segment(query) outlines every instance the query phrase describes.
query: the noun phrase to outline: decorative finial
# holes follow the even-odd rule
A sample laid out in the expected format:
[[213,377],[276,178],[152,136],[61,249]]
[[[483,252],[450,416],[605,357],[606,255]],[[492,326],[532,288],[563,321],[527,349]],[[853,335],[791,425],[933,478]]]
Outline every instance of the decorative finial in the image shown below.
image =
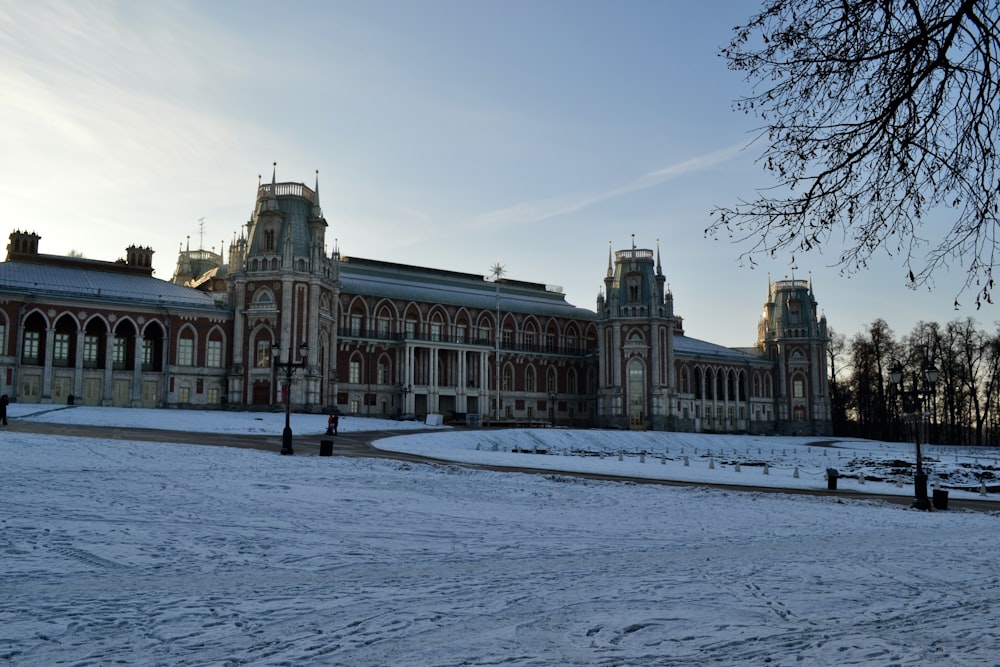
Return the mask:
[[495,281],[499,282],[501,278],[505,272],[505,267],[498,260],[491,268],[491,273],[494,277]]
[[323,216],[322,210],[320,205],[319,190],[319,181],[318,179],[319,171],[318,168],[315,172],[315,186],[314,191],[315,197],[315,201],[312,212],[313,216],[318,218],[322,218]]

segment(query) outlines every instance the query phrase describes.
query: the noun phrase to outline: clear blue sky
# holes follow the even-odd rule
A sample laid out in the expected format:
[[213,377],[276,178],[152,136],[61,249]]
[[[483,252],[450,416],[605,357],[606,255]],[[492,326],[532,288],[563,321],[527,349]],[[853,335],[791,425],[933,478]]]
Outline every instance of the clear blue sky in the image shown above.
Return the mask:
[[[41,234],[41,252],[112,260],[131,244],[153,246],[156,276],[170,279],[181,244],[200,245],[199,219],[204,218],[204,248],[227,246],[251,215],[259,173],[268,181],[276,160],[278,180],[313,183],[317,168],[329,239],[350,255],[484,274],[499,260],[512,278],[561,286],[573,304],[592,310],[606,270],[608,249],[660,244],[664,268],[689,335],[732,346],[753,345],[769,278],[792,277],[789,256],[751,268],[739,262],[739,247],[702,236],[712,207],[748,197],[772,181],[753,162],[760,149],[743,150],[757,122],[732,111],[731,101],[748,90],[739,75],[728,71],[717,50],[758,5],[745,0],[590,2],[581,0],[195,2],[0,0],[0,183],[6,227]],[[849,280],[831,268],[836,252],[795,257],[795,278],[812,276],[817,299],[834,330],[852,335],[880,316],[901,336],[918,322],[974,315],[984,328],[993,327],[993,311],[952,310],[961,276],[940,275],[935,292],[908,290],[903,266],[884,256]]]

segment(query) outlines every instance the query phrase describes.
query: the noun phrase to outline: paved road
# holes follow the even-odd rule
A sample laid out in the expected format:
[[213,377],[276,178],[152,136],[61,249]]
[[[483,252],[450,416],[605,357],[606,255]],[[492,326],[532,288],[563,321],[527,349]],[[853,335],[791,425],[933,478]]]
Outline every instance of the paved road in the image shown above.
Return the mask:
[[[526,467],[511,467],[460,463],[424,456],[377,449],[370,444],[375,440],[396,435],[414,434],[414,430],[346,432],[332,437],[321,433],[298,435],[293,440],[295,455],[318,456],[322,439],[333,439],[333,456],[389,459],[420,463],[434,463],[503,472],[518,472],[530,474],[561,475],[608,481],[627,481],[632,483],[674,486],[691,486],[721,489],[736,492],[778,493],[836,497],[845,499],[876,500],[908,506],[913,500],[902,496],[819,489],[788,489],[660,480],[612,475],[556,471]],[[98,426],[58,424],[13,420],[4,430],[55,435],[71,438],[98,438],[246,448],[279,453],[281,448],[281,433],[273,435],[242,435]],[[1000,513],[1000,505],[992,501],[949,498],[949,509],[962,509]]]

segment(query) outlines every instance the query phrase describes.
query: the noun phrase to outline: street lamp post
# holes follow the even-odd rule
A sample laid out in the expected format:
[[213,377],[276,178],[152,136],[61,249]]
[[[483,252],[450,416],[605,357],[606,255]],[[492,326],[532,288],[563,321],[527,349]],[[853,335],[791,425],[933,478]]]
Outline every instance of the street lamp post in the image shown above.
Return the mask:
[[496,296],[496,316],[494,362],[495,369],[496,397],[496,404],[494,414],[494,420],[499,422],[502,401],[501,394],[501,378],[500,347],[502,330],[501,323],[501,303],[500,280],[504,273],[504,266],[497,262],[491,270],[494,277]]
[[288,359],[285,363],[280,361],[281,349],[279,345],[275,344],[271,347],[273,363],[281,375],[282,383],[285,388],[285,423],[282,435],[282,445],[280,453],[284,455],[293,455],[292,438],[292,431],[290,425],[290,401],[291,387],[296,369],[305,368],[307,363],[308,346],[303,342],[299,348],[300,362],[292,362],[292,348],[288,352]]
[[548,396],[551,402],[551,427],[555,429],[556,421],[556,402],[558,398],[558,393],[552,393]]
[[402,394],[401,416],[407,414],[406,410],[407,406],[407,395],[412,391],[412,387],[407,384],[401,383],[398,387],[399,392]]
[[927,476],[923,469],[921,447],[921,435],[920,431],[926,417],[924,406],[925,399],[931,398],[934,394],[934,389],[940,373],[932,361],[925,359],[923,365],[924,386],[920,386],[915,377],[913,381],[913,389],[909,391],[903,390],[903,368],[899,361],[895,361],[889,370],[889,378],[897,393],[902,398],[904,415],[910,414],[914,425],[916,452],[916,469],[914,477],[914,500],[912,507],[923,510],[929,510],[931,506],[927,493]]

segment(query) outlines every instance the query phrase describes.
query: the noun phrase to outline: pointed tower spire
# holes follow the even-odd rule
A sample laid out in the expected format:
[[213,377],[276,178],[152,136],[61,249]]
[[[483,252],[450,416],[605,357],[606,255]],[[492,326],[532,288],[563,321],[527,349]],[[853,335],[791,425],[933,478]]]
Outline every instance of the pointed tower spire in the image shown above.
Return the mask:
[[315,202],[312,208],[312,216],[315,218],[322,218],[323,215],[320,203],[319,188],[319,182],[318,177],[319,173],[318,168],[315,173],[315,186],[314,190],[315,196]]
[[264,210],[271,211],[278,211],[278,206],[276,190],[276,162],[274,162],[272,168],[272,179],[270,187],[266,197],[267,201],[264,207]]
[[657,256],[657,261],[656,270],[658,276],[662,276],[662,267],[660,255],[660,240],[658,239],[656,240]]
[[607,277],[609,278],[613,276],[612,248],[612,241],[609,240],[608,245],[608,260]]

